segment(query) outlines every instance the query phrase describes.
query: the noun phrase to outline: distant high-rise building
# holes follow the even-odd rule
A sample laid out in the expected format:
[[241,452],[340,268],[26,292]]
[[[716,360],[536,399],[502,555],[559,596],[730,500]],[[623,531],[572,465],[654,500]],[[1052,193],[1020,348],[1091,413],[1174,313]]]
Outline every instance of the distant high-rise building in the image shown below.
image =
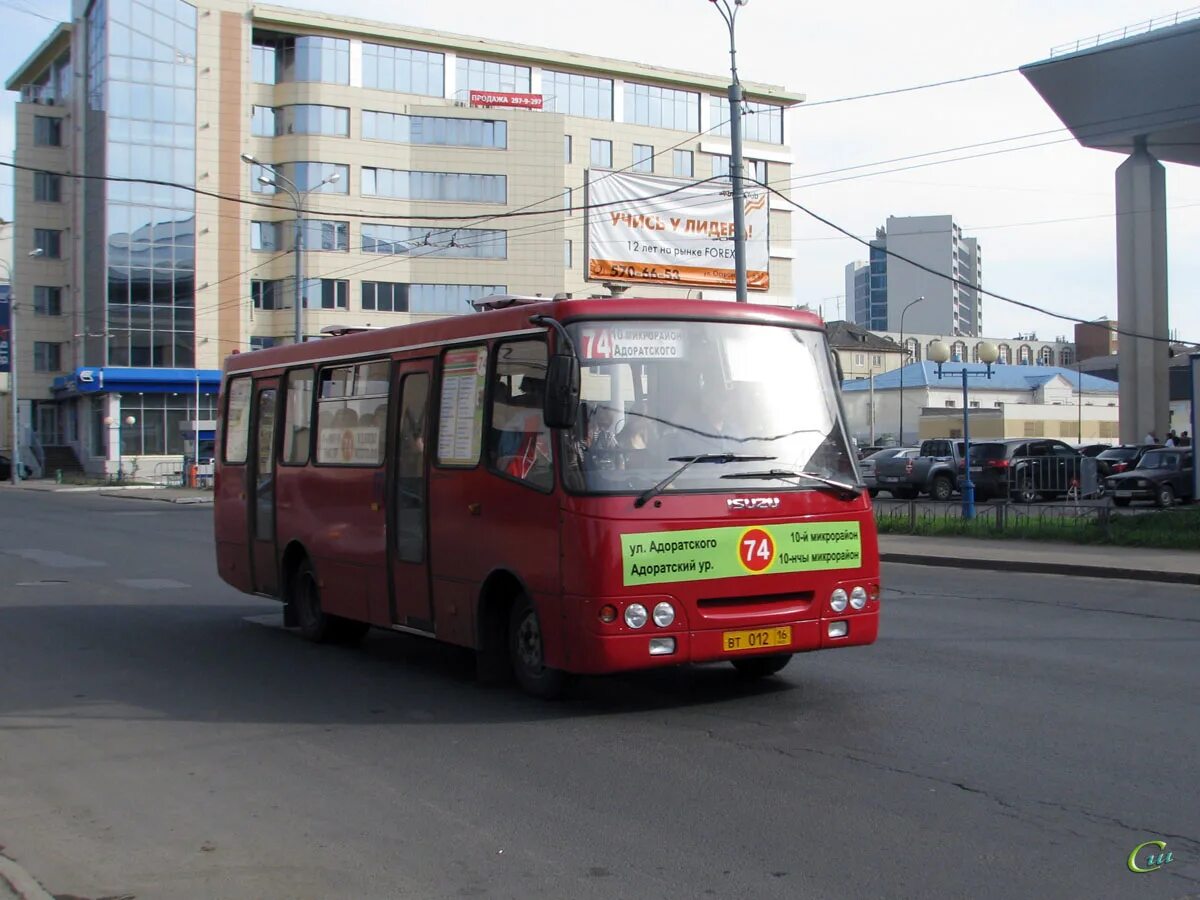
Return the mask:
[[1118,349],[1117,321],[1103,317],[1089,323],[1079,323],[1074,326],[1075,339],[1079,361],[1116,354]]
[[911,217],[889,217],[885,227],[878,229],[870,245],[870,262],[853,262],[846,267],[847,314],[858,324],[873,330],[899,331],[901,311],[912,301],[924,296],[924,301],[911,307],[904,321],[905,331],[973,337],[982,334],[981,253],[977,239],[964,237],[950,215]]

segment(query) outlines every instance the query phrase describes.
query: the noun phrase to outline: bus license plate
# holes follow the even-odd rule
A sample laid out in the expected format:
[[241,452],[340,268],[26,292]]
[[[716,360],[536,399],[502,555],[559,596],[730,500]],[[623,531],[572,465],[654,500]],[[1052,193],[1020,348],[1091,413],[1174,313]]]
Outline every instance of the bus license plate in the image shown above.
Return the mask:
[[779,647],[790,646],[792,638],[791,626],[743,631],[731,631],[723,633],[723,648],[725,652],[735,652],[770,647]]

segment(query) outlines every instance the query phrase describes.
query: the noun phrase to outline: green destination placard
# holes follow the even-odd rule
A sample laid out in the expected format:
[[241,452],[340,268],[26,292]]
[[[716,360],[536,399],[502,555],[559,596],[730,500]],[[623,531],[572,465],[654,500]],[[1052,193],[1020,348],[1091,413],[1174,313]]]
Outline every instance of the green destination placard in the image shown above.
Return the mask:
[[795,572],[858,568],[862,563],[860,527],[858,522],[831,522],[725,527],[680,531],[653,532],[622,535],[623,582],[625,586]]

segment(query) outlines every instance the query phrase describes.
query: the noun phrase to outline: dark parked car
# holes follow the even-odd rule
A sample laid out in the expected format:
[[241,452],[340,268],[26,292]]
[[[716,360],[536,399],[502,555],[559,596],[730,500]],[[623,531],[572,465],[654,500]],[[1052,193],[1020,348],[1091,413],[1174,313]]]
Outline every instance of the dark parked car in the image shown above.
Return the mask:
[[1127,506],[1134,500],[1151,501],[1164,508],[1173,506],[1177,498],[1186,502],[1194,499],[1194,462],[1193,451],[1189,448],[1166,448],[1151,450],[1143,455],[1137,468],[1110,476],[1106,480],[1106,487],[1116,506]]
[[[9,480],[12,476],[11,459],[6,455],[0,454],[0,481]],[[22,463],[21,467],[22,477],[27,479],[31,477],[32,471],[28,465]]]
[[917,448],[892,447],[878,450],[859,462],[859,467],[864,482],[867,486],[871,497],[876,497],[880,489],[876,479],[876,467],[879,462],[890,459],[913,459],[919,452]]
[[1083,455],[1063,441],[1021,438],[975,443],[970,448],[971,477],[975,486],[976,500],[1004,497],[1030,503],[1042,498],[1065,496],[1079,480]]
[[1104,452],[1111,449],[1112,445],[1108,444],[1088,444],[1084,445],[1076,445],[1075,449],[1082,455],[1086,457],[1090,457],[1094,458],[1099,456]]
[[1121,445],[1110,448],[1101,453],[1097,458],[1101,467],[1100,474],[1104,476],[1119,473],[1136,468],[1145,453],[1155,449],[1161,449],[1162,445],[1154,444],[1142,444],[1140,445]]

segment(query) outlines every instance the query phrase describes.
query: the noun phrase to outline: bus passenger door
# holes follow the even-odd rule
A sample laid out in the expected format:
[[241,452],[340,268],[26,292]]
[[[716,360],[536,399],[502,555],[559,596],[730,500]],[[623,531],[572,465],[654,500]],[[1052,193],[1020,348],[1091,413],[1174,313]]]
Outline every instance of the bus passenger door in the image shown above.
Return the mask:
[[392,622],[397,625],[431,633],[434,628],[430,589],[428,538],[428,458],[430,418],[428,414],[430,388],[432,381],[432,361],[401,362],[398,373],[400,405],[395,421],[395,439],[386,443],[393,458],[392,501],[389,505],[389,551]]
[[246,468],[248,502],[247,507],[250,522],[252,579],[255,591],[267,594],[277,594],[279,588],[276,546],[275,515],[275,432],[278,378],[256,381],[253,400],[251,424],[251,444]]

